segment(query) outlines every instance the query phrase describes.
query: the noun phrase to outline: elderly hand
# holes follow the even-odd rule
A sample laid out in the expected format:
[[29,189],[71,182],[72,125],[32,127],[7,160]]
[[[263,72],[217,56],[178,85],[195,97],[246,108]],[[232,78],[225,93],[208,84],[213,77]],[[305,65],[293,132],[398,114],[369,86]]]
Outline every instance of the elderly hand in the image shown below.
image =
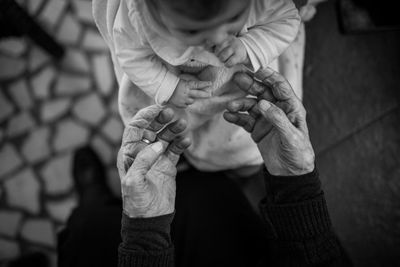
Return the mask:
[[289,176],[306,174],[313,171],[315,158],[313,149],[310,140],[306,120],[306,112],[301,102],[296,96],[287,80],[277,72],[267,68],[256,73],[256,79],[260,80],[261,82],[255,80],[247,74],[239,73],[235,75],[234,80],[242,90],[255,97],[252,98],[244,98],[230,102],[228,105],[228,112],[224,112],[224,117],[227,121],[243,127],[246,131],[250,132],[253,139],[257,144],[263,158],[268,171],[273,175],[280,176]]
[[173,122],[174,113],[172,109],[163,109],[154,105],[140,110],[131,120],[126,127],[124,131],[121,147],[118,156],[117,165],[121,181],[123,208],[124,213],[133,218],[142,217],[154,217],[169,214],[174,211],[175,203],[176,186],[175,182],[176,170],[176,165],[180,155],[190,144],[190,140],[179,136],[186,127],[186,121],[181,119]]

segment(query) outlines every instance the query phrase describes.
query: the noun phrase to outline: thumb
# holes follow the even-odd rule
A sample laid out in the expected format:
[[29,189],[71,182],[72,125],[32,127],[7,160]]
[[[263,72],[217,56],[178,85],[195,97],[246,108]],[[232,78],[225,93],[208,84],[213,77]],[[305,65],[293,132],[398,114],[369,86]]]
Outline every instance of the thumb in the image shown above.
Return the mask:
[[278,130],[279,133],[286,137],[288,137],[290,132],[292,131],[293,126],[284,112],[284,111],[272,103],[268,101],[264,100],[260,100],[258,104],[258,107],[262,115],[265,119],[268,122],[274,127]]
[[150,170],[153,165],[158,159],[164,151],[165,149],[163,145],[160,141],[157,142],[152,144],[146,147],[141,151],[138,153],[133,163],[129,169],[127,175],[131,176],[135,179],[144,179],[145,174]]

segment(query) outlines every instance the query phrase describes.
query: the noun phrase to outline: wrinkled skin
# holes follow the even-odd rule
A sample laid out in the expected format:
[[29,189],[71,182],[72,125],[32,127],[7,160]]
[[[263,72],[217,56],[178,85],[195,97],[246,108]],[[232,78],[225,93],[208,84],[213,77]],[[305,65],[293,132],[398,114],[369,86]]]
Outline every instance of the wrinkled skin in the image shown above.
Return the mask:
[[[174,212],[176,188],[175,182],[176,172],[176,167],[180,154],[190,145],[190,141],[179,136],[187,126],[185,120],[178,120],[171,123],[174,114],[171,109],[163,109],[157,106],[153,105],[139,111],[130,121],[124,131],[121,148],[118,154],[117,165],[121,181],[121,185],[123,205],[123,211],[130,217],[153,217],[168,214]],[[141,140],[145,138],[155,143],[150,144],[150,145]],[[168,124],[161,132],[160,130],[167,124]]]
[[271,174],[279,176],[289,176],[306,174],[314,170],[315,155],[310,140],[306,120],[306,112],[300,100],[295,94],[290,85],[284,77],[270,68],[266,68],[256,74],[257,82],[251,77],[243,73],[239,73],[235,75],[234,79],[238,86],[244,91],[253,96],[252,98],[244,98],[230,102],[228,105],[228,112],[224,113],[224,118],[228,121],[243,127],[246,131],[250,132],[253,139],[257,144],[265,163],[267,169]]

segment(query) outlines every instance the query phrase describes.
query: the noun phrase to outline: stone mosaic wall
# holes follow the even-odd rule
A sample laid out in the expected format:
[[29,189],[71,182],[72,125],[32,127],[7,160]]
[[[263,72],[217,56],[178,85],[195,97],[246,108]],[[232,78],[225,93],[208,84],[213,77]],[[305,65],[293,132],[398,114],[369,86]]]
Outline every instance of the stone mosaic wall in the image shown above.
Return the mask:
[[117,109],[117,87],[108,50],[93,22],[90,1],[82,0],[20,0],[19,3],[50,33],[66,48],[67,54],[61,62],[56,62],[30,40],[23,38],[13,38],[0,41],[0,262],[34,250],[46,251],[55,263],[56,234],[63,226],[71,211],[78,204],[71,175],[71,160],[75,149],[89,143],[99,154],[108,168],[109,178],[118,192],[118,179],[115,167],[115,159],[123,128]]

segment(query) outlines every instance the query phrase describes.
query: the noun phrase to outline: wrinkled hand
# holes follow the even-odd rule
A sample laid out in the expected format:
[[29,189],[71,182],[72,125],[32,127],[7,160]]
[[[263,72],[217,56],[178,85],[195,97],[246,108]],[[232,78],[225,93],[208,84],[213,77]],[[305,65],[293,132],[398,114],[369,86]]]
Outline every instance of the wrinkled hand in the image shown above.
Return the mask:
[[232,36],[225,41],[221,44],[217,46],[214,53],[218,57],[221,62],[225,64],[226,67],[233,67],[234,65],[241,64],[249,64],[249,61],[246,49],[244,45],[240,39],[234,36]]
[[[176,172],[176,165],[180,155],[190,144],[190,140],[179,136],[186,127],[186,121],[181,119],[173,122],[174,113],[172,109],[163,109],[155,105],[140,110],[131,120],[125,128],[122,140],[122,144],[118,154],[117,165],[121,181],[122,196],[123,204],[123,210],[128,216],[133,218],[142,217],[154,217],[172,213],[174,211],[175,203],[176,186],[175,182]],[[146,139],[155,143],[147,144]]]
[[301,102],[294,93],[292,88],[285,78],[278,73],[269,68],[267,68],[256,73],[256,78],[262,82],[256,81],[248,75],[243,73],[239,73],[235,75],[234,80],[240,88],[256,98],[244,98],[230,102],[228,105],[228,112],[224,112],[224,118],[229,122],[234,123],[242,127],[247,131],[250,132],[253,139],[257,144],[268,170],[272,175],[285,176],[301,175],[313,171],[315,158],[313,149],[310,140],[306,120],[306,112]]

